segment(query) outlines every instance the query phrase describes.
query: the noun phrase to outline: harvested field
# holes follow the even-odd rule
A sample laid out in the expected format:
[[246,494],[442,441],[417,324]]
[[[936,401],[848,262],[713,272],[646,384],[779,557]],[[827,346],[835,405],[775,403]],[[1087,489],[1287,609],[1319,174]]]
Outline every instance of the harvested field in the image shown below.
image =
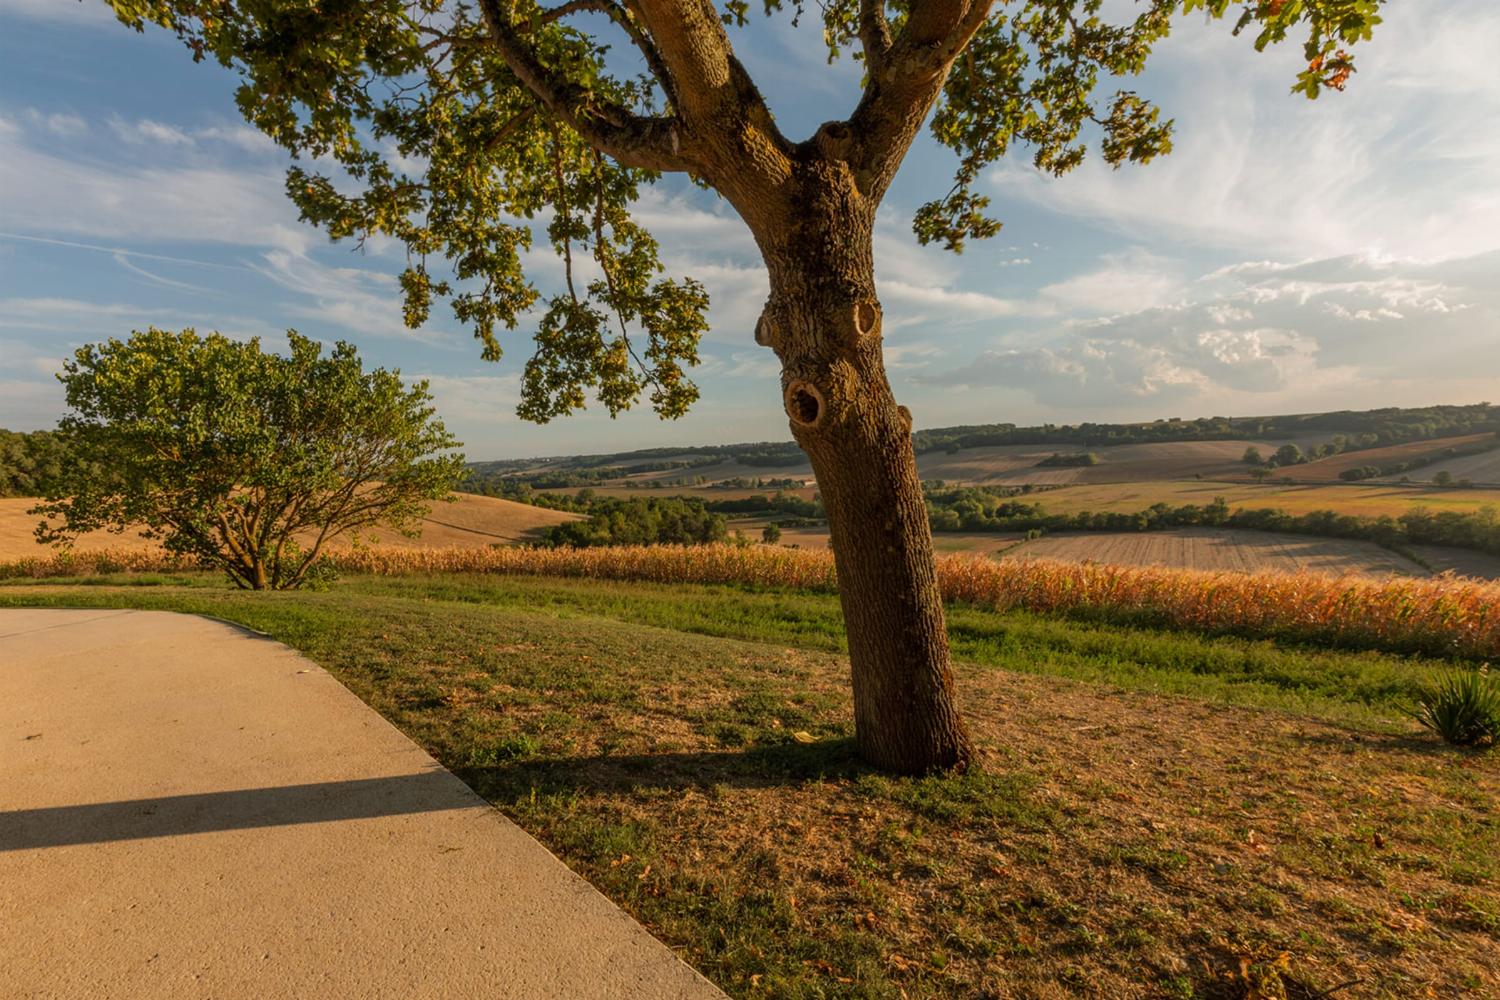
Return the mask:
[[1032,497],[1051,512],[1099,511],[1138,512],[1158,502],[1173,506],[1210,504],[1216,496],[1222,496],[1235,508],[1274,508],[1296,515],[1322,509],[1363,516],[1400,515],[1418,506],[1439,510],[1474,511],[1486,505],[1500,505],[1500,489],[1441,489],[1415,485],[1349,483],[1294,485],[1186,481],[1126,483],[1071,486]]
[[[967,448],[954,453],[930,452],[917,456],[920,477],[960,484],[1049,485],[1161,480],[1195,477],[1221,478],[1240,475],[1246,470],[1241,460],[1245,449],[1254,445],[1267,455],[1286,442],[1243,440],[1152,443],[1089,447],[1070,445],[1013,445]],[[691,468],[656,471],[627,477],[632,483],[667,482],[699,476],[710,482],[736,478],[800,478],[813,476],[810,465],[805,461],[775,467],[751,466],[731,461]],[[1037,463],[1052,454],[1090,451],[1100,456],[1100,464],[1088,467],[1038,467]],[[1322,435],[1291,439],[1302,448],[1324,442]],[[625,480],[614,480],[609,486],[622,486]]]
[[[917,457],[923,479],[942,479],[957,483],[1058,485],[1133,482],[1195,478],[1223,478],[1241,475],[1246,468],[1241,459],[1246,449],[1253,446],[1270,455],[1280,444],[1262,441],[1231,440],[1134,444],[1099,447],[1065,446],[1015,446],[967,449],[954,454],[934,453]],[[1054,453],[1092,452],[1100,458],[1099,465],[1080,467],[1036,467],[1038,462]],[[1318,438],[1300,438],[1293,441],[1302,447],[1321,442]]]
[[798,479],[812,477],[811,465],[805,458],[800,461],[778,466],[749,465],[729,460],[710,465],[637,474],[628,478],[636,482],[669,481],[700,476],[711,482],[735,478],[793,478]]
[[1465,456],[1435,463],[1415,471],[1411,474],[1413,478],[1430,481],[1432,477],[1441,471],[1448,471],[1455,479],[1470,479],[1474,484],[1495,486],[1500,485],[1500,448],[1480,454]]
[[[743,499],[754,496],[768,496],[780,492],[810,500],[818,493],[816,486],[785,489],[770,486],[754,487],[723,487],[715,485],[686,486],[666,485],[660,488],[627,486],[617,481],[607,485],[587,487],[566,487],[535,492],[574,496],[586,489],[591,490],[597,496],[622,498],[681,497],[694,497],[707,501]],[[629,482],[649,482],[641,479],[633,479]]]
[[[1465,448],[1496,440],[1494,433],[1483,433],[1412,442],[1388,447],[1347,452],[1311,463],[1278,470],[1278,474],[1289,475],[1301,481],[1338,481],[1340,473],[1364,466],[1383,466],[1394,463],[1411,461],[1443,452],[1450,448]],[[1430,479],[1430,470],[1424,467],[1411,473],[1413,479]]]
[[363,539],[381,545],[422,548],[459,547],[482,547],[494,544],[512,544],[536,540],[546,529],[558,524],[579,519],[579,515],[496,498],[456,493],[454,502],[434,504],[424,521],[421,536],[409,539],[393,531],[381,530],[370,533]]
[[1410,546],[1412,552],[1436,573],[1452,573],[1456,575],[1492,580],[1500,580],[1500,557],[1466,549],[1447,546],[1425,545]]
[[1374,576],[1404,575],[1421,576],[1428,572],[1415,562],[1374,543],[1228,529],[1191,528],[1171,531],[1073,534],[1048,536],[1007,549],[1002,557],[1052,559],[1074,562],[1089,561],[1112,565],[1166,567],[1213,571],[1260,572],[1314,572],[1332,575],[1356,574]]
[[[933,535],[934,550],[939,553],[965,553],[981,555],[996,555],[1024,541],[1024,534],[1012,532],[991,532],[957,533],[940,532]],[[783,527],[779,544],[783,546],[819,550],[828,548],[829,532],[826,527]],[[769,521],[761,518],[729,521],[729,532],[741,531],[753,541],[759,541],[763,529]]]
[[[422,534],[413,540],[387,530],[372,532],[367,540],[380,544],[401,547],[483,547],[492,544],[511,544],[531,540],[553,525],[576,519],[578,515],[492,498],[459,493],[452,504],[435,504],[424,524]],[[39,519],[25,512],[39,501],[34,498],[0,498],[0,561],[45,557],[53,550],[37,544],[32,533]],[[93,532],[78,539],[73,548],[79,552],[154,550],[156,546],[133,533]]]
[[[26,512],[41,501],[37,498],[0,498],[0,561],[48,556],[53,550],[49,547],[38,544],[33,533],[41,518]],[[133,533],[117,534],[100,531],[81,536],[73,545],[76,552],[95,552],[107,550],[155,550],[157,546]]]

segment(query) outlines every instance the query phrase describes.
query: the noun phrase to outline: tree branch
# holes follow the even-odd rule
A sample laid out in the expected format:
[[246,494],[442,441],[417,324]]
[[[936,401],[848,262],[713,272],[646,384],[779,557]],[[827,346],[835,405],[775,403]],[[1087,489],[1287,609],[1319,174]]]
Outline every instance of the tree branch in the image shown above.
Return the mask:
[[625,0],[653,41],[677,88],[676,110],[694,144],[697,176],[706,180],[743,213],[768,198],[776,197],[791,170],[793,145],[782,135],[760,91],[734,52],[719,12],[709,0]]
[[713,118],[724,108],[738,103],[729,40],[717,13],[705,0],[627,0],[637,13],[680,89],[677,111],[689,124]]
[[614,102],[605,101],[544,67],[512,21],[515,6],[511,0],[478,0],[493,44],[517,78],[556,116],[596,148],[626,166],[669,172],[691,170],[693,163],[683,149],[676,121],[669,118],[639,116]]
[[676,105],[676,86],[670,70],[653,41],[644,31],[631,11],[614,0],[572,0],[557,7],[544,10],[540,16],[540,23],[550,23],[575,13],[588,12],[603,13],[621,28],[640,52],[670,101]]
[[890,29],[884,10],[885,0],[860,0],[859,25],[859,33],[867,70],[872,75],[879,72],[892,45]]
[[[989,15],[995,0],[917,0],[912,6],[900,36],[891,43],[878,70],[872,67],[860,102],[849,120],[854,133],[850,160],[863,193],[870,198],[880,198],[893,179],[918,130],[941,93],[951,67]],[[879,0],[862,0],[861,33],[864,37],[865,8]]]

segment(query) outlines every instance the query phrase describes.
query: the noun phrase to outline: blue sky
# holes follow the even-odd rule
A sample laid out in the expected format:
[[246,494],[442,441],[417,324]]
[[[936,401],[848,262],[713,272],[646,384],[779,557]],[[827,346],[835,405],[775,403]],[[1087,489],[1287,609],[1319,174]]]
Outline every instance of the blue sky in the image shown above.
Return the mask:
[[[879,218],[876,253],[892,381],[920,427],[1001,421],[1058,423],[1500,400],[1500,7],[1482,0],[1393,4],[1347,93],[1310,102],[1289,95],[1297,48],[1258,55],[1223,24],[1184,20],[1137,87],[1178,120],[1175,152],[1151,165],[1112,171],[1094,159],[1061,180],[1037,174],[1022,155],[991,170],[983,181],[1005,230],[959,256],[918,247],[909,232],[910,212],[949,185],[950,157],[925,139],[911,155]],[[686,419],[662,423],[644,407],[612,421],[599,408],[540,427],[513,416],[530,330],[517,330],[500,365],[483,363],[470,336],[441,311],[417,334],[402,328],[394,285],[401,253],[378,243],[359,253],[300,223],[281,191],[285,156],[236,117],[229,72],[197,64],[165,33],[131,34],[99,2],[0,0],[0,428],[49,427],[64,410],[53,372],[77,345],[147,326],[210,328],[279,344],[287,326],[323,340],[351,339],[369,361],[429,379],[442,414],[475,459],[789,437],[773,359],[751,336],[767,285],[747,232],[723,203],[670,177],[641,204],[640,217],[659,236],[670,270],[703,279],[715,301],[698,380],[704,396]],[[735,42],[789,135],[801,136],[852,108],[859,78],[852,62],[827,67],[815,18],[794,29],[783,16],[740,34]],[[544,250],[533,273],[545,289],[557,275]]]

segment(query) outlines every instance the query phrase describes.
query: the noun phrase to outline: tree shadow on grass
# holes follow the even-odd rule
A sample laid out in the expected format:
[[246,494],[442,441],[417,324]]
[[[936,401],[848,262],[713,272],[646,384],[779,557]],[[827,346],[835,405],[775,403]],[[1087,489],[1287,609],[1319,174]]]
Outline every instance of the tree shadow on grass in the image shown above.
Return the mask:
[[493,800],[512,799],[519,795],[588,792],[622,793],[640,789],[671,791],[725,786],[741,788],[792,787],[828,779],[845,780],[876,772],[859,759],[852,737],[813,742],[759,745],[740,750],[630,754],[523,759],[497,765],[454,767],[459,777],[482,795]]
[[1394,733],[1350,730],[1346,731],[1322,731],[1290,734],[1289,738],[1327,752],[1365,750],[1409,754],[1432,758],[1467,756],[1482,752],[1474,749],[1449,745],[1430,733],[1418,732]]

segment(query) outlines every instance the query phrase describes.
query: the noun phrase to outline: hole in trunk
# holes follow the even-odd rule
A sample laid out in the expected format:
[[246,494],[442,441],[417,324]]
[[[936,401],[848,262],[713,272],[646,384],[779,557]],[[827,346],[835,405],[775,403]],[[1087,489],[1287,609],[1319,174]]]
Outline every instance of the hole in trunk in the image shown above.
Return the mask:
[[822,397],[818,390],[810,384],[802,381],[794,381],[788,388],[786,396],[786,408],[789,415],[794,421],[803,426],[815,426],[822,416],[824,405]]

